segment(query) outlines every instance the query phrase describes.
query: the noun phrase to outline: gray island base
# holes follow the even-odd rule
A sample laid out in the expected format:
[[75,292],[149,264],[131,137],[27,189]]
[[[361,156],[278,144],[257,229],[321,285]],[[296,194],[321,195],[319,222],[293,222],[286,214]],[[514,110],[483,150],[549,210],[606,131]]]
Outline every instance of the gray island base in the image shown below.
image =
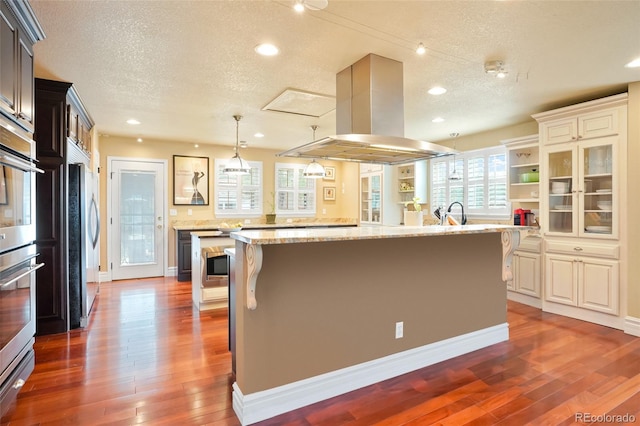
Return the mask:
[[[250,424],[506,340],[509,336],[506,315],[506,280],[511,279],[511,255],[518,246],[520,231],[532,228],[494,225],[469,225],[465,226],[389,227],[283,231],[243,231],[230,235],[236,240],[234,317],[236,381],[233,386],[233,408],[242,424]],[[402,337],[396,339],[397,323],[402,323]]]

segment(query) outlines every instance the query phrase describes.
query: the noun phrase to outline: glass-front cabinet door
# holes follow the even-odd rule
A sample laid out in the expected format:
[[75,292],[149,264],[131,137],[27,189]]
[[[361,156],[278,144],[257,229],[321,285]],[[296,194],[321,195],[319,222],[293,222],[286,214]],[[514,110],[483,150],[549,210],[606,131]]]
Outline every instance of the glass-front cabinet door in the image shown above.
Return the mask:
[[553,234],[603,238],[617,236],[617,222],[615,161],[617,153],[615,138],[601,138],[596,140],[582,142],[568,146],[551,149],[546,152],[546,163],[548,179],[547,197],[548,225],[548,232]]
[[581,234],[592,236],[617,236],[617,208],[616,204],[617,182],[614,175],[617,146],[613,142],[616,138],[603,138],[592,142],[585,142],[580,145],[581,185],[579,195],[581,199],[583,208],[581,214],[582,226],[580,230]]
[[573,149],[567,148],[551,151],[547,153],[548,186],[548,231],[552,233],[573,234],[576,232],[576,221],[574,215],[575,210],[577,206],[574,202],[575,165],[577,162],[577,152]]
[[378,173],[371,173],[361,177],[360,190],[361,188],[360,199],[361,208],[360,206],[360,219],[361,223],[380,224],[382,220],[382,172]]

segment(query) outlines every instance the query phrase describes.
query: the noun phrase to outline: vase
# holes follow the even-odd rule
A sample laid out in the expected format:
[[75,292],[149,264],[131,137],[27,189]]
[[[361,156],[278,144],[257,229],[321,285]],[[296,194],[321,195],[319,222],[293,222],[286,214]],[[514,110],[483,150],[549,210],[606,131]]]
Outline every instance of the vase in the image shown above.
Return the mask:
[[407,226],[423,226],[423,212],[421,211],[411,211],[405,210],[404,213],[404,225]]

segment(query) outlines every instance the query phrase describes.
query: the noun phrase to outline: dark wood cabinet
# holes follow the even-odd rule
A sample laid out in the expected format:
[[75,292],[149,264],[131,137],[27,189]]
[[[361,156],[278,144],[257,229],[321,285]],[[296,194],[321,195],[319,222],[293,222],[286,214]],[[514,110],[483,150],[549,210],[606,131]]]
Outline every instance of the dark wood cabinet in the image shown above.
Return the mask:
[[[178,281],[191,281],[191,234],[192,230],[178,230],[176,235],[177,255],[177,275]],[[204,231],[212,231],[217,229],[210,229]]]
[[35,79],[35,107],[37,118],[35,131],[36,153],[40,168],[45,172],[36,175],[36,201],[38,212],[48,212],[36,216],[36,243],[44,266],[36,274],[36,330],[38,335],[63,332],[80,326],[79,300],[82,295],[83,270],[82,266],[86,223],[82,221],[85,214],[80,212],[85,204],[82,199],[81,167],[89,165],[89,159],[85,150],[69,137],[69,114],[72,103],[76,112],[76,122],[80,117],[87,123],[93,123],[83,106],[72,84],[44,79]]
[[[34,67],[33,46],[36,41],[44,39],[44,35],[38,24],[34,21],[28,28],[22,26],[19,22],[24,21],[24,18],[19,21],[16,15],[17,13],[29,15],[33,13],[27,3],[19,2],[12,2],[8,3],[4,0],[0,0],[0,112],[29,133],[33,133],[34,129]],[[10,9],[9,3],[14,9],[18,7],[18,11]]]

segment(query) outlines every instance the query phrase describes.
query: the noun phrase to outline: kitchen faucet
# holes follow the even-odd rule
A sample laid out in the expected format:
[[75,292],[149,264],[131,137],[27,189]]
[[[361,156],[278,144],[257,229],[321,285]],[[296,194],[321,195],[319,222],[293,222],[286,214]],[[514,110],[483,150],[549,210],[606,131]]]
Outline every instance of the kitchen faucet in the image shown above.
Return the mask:
[[461,209],[461,220],[460,224],[463,225],[465,225],[467,221],[466,215],[465,215],[464,211],[464,207],[462,203],[457,201],[453,201],[449,206],[447,210],[447,215],[451,213],[452,207],[456,204],[460,205]]

